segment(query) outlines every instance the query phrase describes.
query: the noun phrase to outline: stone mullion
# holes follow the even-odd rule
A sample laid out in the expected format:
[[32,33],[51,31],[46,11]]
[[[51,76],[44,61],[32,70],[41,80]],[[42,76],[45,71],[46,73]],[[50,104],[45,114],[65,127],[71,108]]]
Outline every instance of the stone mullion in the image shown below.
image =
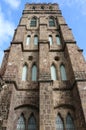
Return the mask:
[[26,117],[25,124],[25,130],[28,130],[28,119]]

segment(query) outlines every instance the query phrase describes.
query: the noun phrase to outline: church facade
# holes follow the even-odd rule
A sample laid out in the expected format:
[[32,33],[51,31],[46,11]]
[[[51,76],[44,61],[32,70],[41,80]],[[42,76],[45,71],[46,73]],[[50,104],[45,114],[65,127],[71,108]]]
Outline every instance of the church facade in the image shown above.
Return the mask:
[[0,71],[0,130],[86,130],[86,63],[84,58],[82,54],[82,51],[77,45],[71,30],[66,23],[59,8],[58,4],[29,4],[27,3],[23,12],[18,26],[14,34],[10,47],[4,51],[4,56],[2,64]]

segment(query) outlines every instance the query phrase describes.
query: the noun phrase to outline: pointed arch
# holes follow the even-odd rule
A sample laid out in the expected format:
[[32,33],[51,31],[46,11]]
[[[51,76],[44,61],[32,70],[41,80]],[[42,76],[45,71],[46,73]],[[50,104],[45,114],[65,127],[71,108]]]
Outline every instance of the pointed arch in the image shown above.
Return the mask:
[[63,121],[59,113],[56,118],[56,130],[64,130],[64,126]]
[[36,27],[37,25],[37,18],[35,17],[33,17],[30,22],[30,26],[32,27]]
[[55,21],[54,17],[50,16],[52,17],[49,17],[49,26],[51,27],[55,26]]
[[29,34],[26,39],[26,45],[29,45],[30,43],[30,38],[31,38]]
[[17,122],[17,130],[25,130],[25,120],[23,115],[22,113]]
[[66,121],[66,130],[75,130],[74,121],[70,114],[67,114]]
[[53,40],[52,35],[49,35],[49,40],[51,46],[53,44]]
[[61,41],[60,36],[56,35],[56,41],[57,45],[61,45]]
[[28,66],[26,64],[23,66],[22,73],[22,81],[26,81],[27,79]]
[[36,130],[37,125],[36,124],[36,120],[33,114],[32,113],[28,121],[28,130]]
[[34,37],[34,45],[38,45],[38,36],[36,34]]
[[67,80],[66,72],[65,67],[62,63],[60,67],[61,79],[63,80]]
[[57,77],[56,68],[54,64],[52,64],[51,67],[51,79],[53,80],[57,80]]
[[32,81],[37,81],[37,68],[36,64],[33,64],[32,69]]

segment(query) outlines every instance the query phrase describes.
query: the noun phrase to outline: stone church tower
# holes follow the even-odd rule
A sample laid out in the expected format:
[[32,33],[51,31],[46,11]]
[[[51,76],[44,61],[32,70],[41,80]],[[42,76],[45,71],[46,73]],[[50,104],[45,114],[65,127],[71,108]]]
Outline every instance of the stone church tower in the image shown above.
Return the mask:
[[26,4],[21,18],[18,26],[15,32],[13,39],[11,43],[10,48],[4,51],[4,57],[1,68],[0,73],[0,130],[86,130],[86,63],[82,55],[82,50],[78,47],[70,29],[66,23],[59,9],[58,4]]

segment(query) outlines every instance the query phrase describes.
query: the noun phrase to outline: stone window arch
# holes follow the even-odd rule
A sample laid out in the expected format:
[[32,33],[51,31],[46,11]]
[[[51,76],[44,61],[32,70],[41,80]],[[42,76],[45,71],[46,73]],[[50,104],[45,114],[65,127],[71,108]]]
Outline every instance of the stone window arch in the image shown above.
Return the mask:
[[22,81],[26,81],[27,79],[28,67],[26,64],[23,66],[22,73]]
[[31,8],[34,10],[37,8],[34,6]]
[[75,130],[74,121],[70,114],[67,114],[66,121],[66,130]]
[[53,40],[52,35],[49,35],[49,40],[50,46],[53,45]]
[[36,64],[33,64],[32,69],[32,81],[37,81],[37,68]]
[[26,45],[29,45],[30,44],[30,40],[31,38],[29,34],[26,39]]
[[41,6],[41,9],[44,9],[44,6]]
[[30,25],[32,27],[36,27],[37,25],[37,18],[35,17],[34,16],[31,20]]
[[67,80],[67,77],[65,67],[62,63],[60,67],[61,79],[63,80]]
[[29,119],[28,122],[28,130],[36,130],[37,124],[36,125],[36,120],[33,114],[32,114]]
[[36,34],[34,37],[34,45],[38,45],[38,36]]
[[51,79],[53,80],[57,80],[57,77],[56,68],[54,64],[52,64],[51,67]]
[[22,114],[19,118],[17,122],[17,129],[15,130],[25,130],[25,120],[23,114]]
[[56,41],[57,45],[61,45],[61,40],[59,35],[56,35]]
[[64,130],[64,126],[63,121],[59,113],[56,118],[56,130]]
[[49,25],[50,27],[54,27],[55,25],[55,21],[54,17],[49,17]]

